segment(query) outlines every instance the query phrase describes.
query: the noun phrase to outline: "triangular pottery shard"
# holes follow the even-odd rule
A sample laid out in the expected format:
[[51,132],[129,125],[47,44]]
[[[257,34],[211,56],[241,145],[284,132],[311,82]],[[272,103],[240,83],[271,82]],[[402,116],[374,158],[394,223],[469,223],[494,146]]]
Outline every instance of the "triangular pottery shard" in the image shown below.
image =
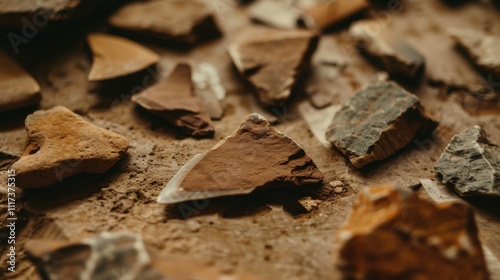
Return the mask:
[[214,128],[209,116],[201,102],[195,94],[192,79],[191,67],[187,64],[178,64],[168,78],[132,97],[132,101],[144,108],[161,117],[173,124],[183,129],[186,134],[197,137],[211,137],[214,133]]
[[282,106],[289,97],[299,78],[307,67],[311,57],[316,48],[319,38],[317,34],[307,31],[270,31],[266,30],[257,34],[250,32],[244,34],[244,38],[233,43],[229,46],[228,51],[235,66],[240,73],[254,88],[261,103],[267,107]]
[[93,55],[93,63],[88,77],[89,81],[96,81],[107,80],[132,74],[148,67],[160,61],[160,56],[152,51],[130,40],[121,37],[97,33],[93,33],[88,36],[88,42]]
[[246,194],[258,189],[287,186],[298,186],[317,183],[322,181],[323,175],[311,159],[297,143],[271,126],[262,116],[254,113],[245,120],[236,131],[218,143],[209,151],[197,155],[192,159],[176,174],[162,191],[157,201],[161,203],[175,203],[190,200],[202,199],[229,195]]

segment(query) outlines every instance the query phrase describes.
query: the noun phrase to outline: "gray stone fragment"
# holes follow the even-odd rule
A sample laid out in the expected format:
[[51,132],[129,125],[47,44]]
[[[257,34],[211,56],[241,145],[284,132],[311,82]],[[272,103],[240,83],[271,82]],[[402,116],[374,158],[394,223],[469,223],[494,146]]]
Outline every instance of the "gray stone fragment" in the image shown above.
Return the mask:
[[345,155],[356,168],[360,168],[372,162],[387,158],[411,142],[416,136],[428,133],[436,127],[437,123],[428,117],[416,96],[408,92],[393,82],[377,80],[348,99],[344,101],[341,108],[336,114],[326,133],[327,140]]
[[476,125],[454,136],[435,166],[436,173],[441,176],[443,183],[450,183],[459,195],[464,196],[493,196],[500,197],[500,147],[492,143],[487,139],[484,131],[481,127]]

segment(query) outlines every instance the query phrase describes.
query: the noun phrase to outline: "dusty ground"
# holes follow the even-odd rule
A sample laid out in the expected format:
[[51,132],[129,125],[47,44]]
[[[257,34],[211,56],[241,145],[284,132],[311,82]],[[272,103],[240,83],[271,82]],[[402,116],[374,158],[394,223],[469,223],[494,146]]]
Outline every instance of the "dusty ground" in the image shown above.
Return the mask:
[[[158,45],[144,44],[163,55],[159,68],[164,76],[176,61],[187,59],[212,63],[218,67],[229,96],[225,99],[226,115],[221,121],[215,122],[216,134],[213,139],[198,140],[182,137],[175,128],[133,106],[130,100],[134,86],[143,86],[140,78],[130,86],[100,88],[87,82],[86,78],[91,62],[84,40],[85,30],[106,30],[100,27],[91,27],[60,39],[58,43],[41,42],[52,47],[36,48],[37,41],[21,50],[18,57],[41,84],[43,99],[39,107],[44,109],[63,104],[92,122],[126,136],[131,141],[131,147],[126,157],[105,174],[76,176],[48,189],[18,192],[23,197],[18,202],[18,216],[25,221],[22,230],[18,232],[19,247],[29,238],[67,239],[92,235],[102,231],[130,230],[142,234],[146,242],[155,253],[162,255],[172,254],[214,262],[226,268],[254,272],[276,279],[335,279],[339,274],[332,265],[331,254],[335,251],[334,236],[348,213],[355,194],[370,185],[389,183],[416,188],[420,195],[428,196],[419,186],[419,179],[434,179],[439,189],[447,190],[435,178],[433,165],[452,136],[475,123],[483,126],[492,142],[500,144],[500,108],[495,103],[486,108],[466,93],[447,93],[443,87],[430,87],[427,78],[447,76],[473,84],[478,78],[476,72],[453,48],[445,32],[448,27],[469,27],[500,34],[500,13],[489,4],[475,3],[451,8],[436,0],[418,1],[405,1],[407,8],[403,11],[385,14],[381,25],[408,39],[427,57],[427,75],[420,85],[408,87],[418,95],[426,108],[440,123],[433,137],[416,141],[391,158],[379,164],[357,171],[337,152],[324,146],[314,135],[305,119],[331,119],[332,108],[302,113],[310,106],[302,94],[295,96],[286,108],[274,110],[281,123],[276,127],[300,143],[325,174],[324,189],[281,190],[255,194],[249,197],[231,197],[171,206],[157,205],[156,197],[172,176],[193,156],[208,149],[235,129],[253,109],[250,104],[253,97],[234,72],[225,48],[233,37],[250,24],[243,8],[228,7],[219,11],[218,15],[225,37],[187,51],[174,51]],[[342,71],[332,66],[323,66],[318,70],[334,77],[321,83],[334,97],[334,106],[366,84],[375,76],[376,70],[353,50],[344,28],[336,28],[324,36],[315,58],[347,63]],[[468,201],[475,208],[482,243],[500,259],[500,214],[497,201]],[[24,118],[36,108],[0,115],[0,151],[15,156],[20,156],[25,141]],[[1,279],[39,279],[34,267],[20,250],[17,274],[0,275]],[[318,201],[319,207],[309,213],[299,205],[298,199],[309,196]],[[326,184],[334,179],[344,182],[344,190],[338,194]],[[1,182],[6,182],[5,172],[11,161],[1,160]],[[2,200],[0,218],[4,219],[6,202]],[[492,271],[492,279],[500,279],[499,269]],[[371,9],[368,14],[383,16],[378,9]],[[2,250],[0,260],[4,268],[6,254]]]

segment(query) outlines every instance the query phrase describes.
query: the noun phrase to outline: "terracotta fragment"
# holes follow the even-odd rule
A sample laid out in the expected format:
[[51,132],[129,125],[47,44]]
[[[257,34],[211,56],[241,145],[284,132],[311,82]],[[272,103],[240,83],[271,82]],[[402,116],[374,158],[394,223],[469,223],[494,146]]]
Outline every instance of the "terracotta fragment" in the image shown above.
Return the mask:
[[474,218],[473,212],[467,205],[457,202],[448,202],[437,205],[432,202],[421,199],[406,189],[383,186],[369,187],[361,192],[354,204],[352,212],[346,223],[338,233],[337,238],[340,248],[337,258],[337,264],[347,279],[412,279],[416,280],[437,279],[488,279],[488,273]]
[[114,14],[110,17],[110,24],[117,28],[137,34],[146,35],[163,41],[172,42],[183,43],[191,45],[206,40],[218,37],[222,34],[218,28],[212,11],[206,2],[194,0],[158,0],[150,1],[134,2],[126,5],[121,8]]
[[372,162],[385,159],[407,145],[417,136],[429,133],[436,127],[437,123],[427,116],[417,97],[403,89],[393,82],[377,80],[351,97],[344,101],[341,108],[335,115],[326,133],[327,139],[341,152],[347,157],[354,167],[360,168]]
[[4,112],[32,105],[36,104],[41,100],[40,88],[35,79],[15,61],[0,51],[0,112]]
[[92,33],[87,38],[88,42],[93,54],[93,63],[88,77],[89,81],[96,81],[107,80],[132,74],[159,62],[161,57],[152,51],[130,40],[120,37],[106,34],[96,33]]
[[302,75],[308,66],[312,55],[316,48],[319,38],[316,34],[306,31],[272,31],[266,30],[257,34],[250,32],[243,35],[244,38],[233,43],[229,46],[228,51],[236,68],[240,73],[254,88],[261,103],[267,107],[282,106],[290,96],[299,79]]
[[204,198],[241,194],[246,194],[258,189],[264,189],[273,187],[294,186],[299,186],[318,183],[322,181],[323,175],[312,160],[298,144],[274,128],[261,116],[257,114],[251,114],[239,128],[208,151],[197,155],[182,168],[171,180],[163,190],[158,198],[158,203],[173,203]]
[[125,137],[90,123],[61,105],[48,110],[37,111],[26,118],[27,142],[26,147],[20,159],[12,165],[12,169],[16,170],[16,186],[23,188],[40,188],[49,186],[66,178],[79,173],[90,173],[95,174],[104,172],[111,168],[118,160],[124,156],[130,144]]
[[485,131],[479,126],[474,126],[454,136],[435,166],[436,173],[441,176],[443,183],[450,183],[459,195],[464,196],[493,196],[500,197],[500,147],[492,143],[487,139]]
[[332,25],[340,22],[368,8],[370,5],[367,0],[337,0],[333,1],[329,0],[330,1],[315,1],[318,2],[306,8],[302,16],[303,23],[309,28],[316,29],[324,29]]
[[353,23],[348,31],[360,52],[366,56],[383,70],[389,73],[392,77],[403,78],[410,80],[418,79],[422,74],[425,66],[425,58],[409,44],[403,40],[394,36],[380,28],[380,23],[374,20],[363,20]]
[[181,128],[186,134],[197,137],[212,137],[214,133],[214,128],[209,116],[198,97],[195,93],[192,78],[191,67],[187,64],[178,64],[168,78],[132,97],[132,101],[153,113],[165,119],[171,123]]

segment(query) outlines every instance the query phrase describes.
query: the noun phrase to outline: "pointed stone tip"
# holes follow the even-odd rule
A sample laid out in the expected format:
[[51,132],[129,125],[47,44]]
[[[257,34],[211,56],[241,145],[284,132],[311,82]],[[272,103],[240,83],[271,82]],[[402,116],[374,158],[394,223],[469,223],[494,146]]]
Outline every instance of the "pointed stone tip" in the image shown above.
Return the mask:
[[249,115],[246,120],[248,121],[259,122],[263,121],[268,122],[263,116],[257,113],[253,113]]

